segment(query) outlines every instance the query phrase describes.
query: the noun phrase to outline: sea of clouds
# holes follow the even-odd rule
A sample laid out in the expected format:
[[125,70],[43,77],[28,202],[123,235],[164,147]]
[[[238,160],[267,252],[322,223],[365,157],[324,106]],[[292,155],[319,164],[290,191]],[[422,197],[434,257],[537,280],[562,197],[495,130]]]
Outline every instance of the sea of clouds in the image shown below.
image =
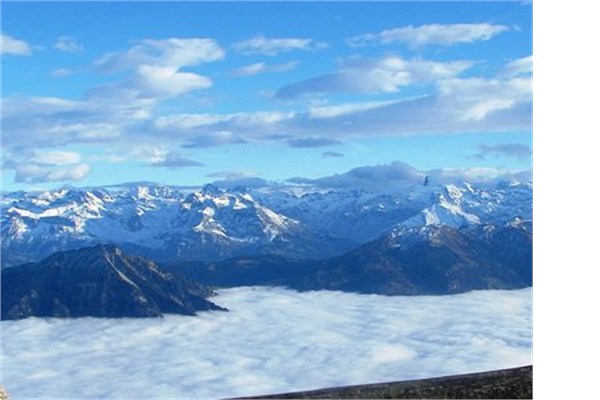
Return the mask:
[[30,319],[2,322],[3,335],[2,348],[3,384],[13,398],[166,398],[216,398],[262,394],[456,374],[531,364],[532,332],[532,289],[508,291],[481,291],[449,296],[382,296],[323,291],[301,293],[281,288],[236,288],[221,291],[215,302],[229,308],[230,312],[204,312],[195,317],[170,316],[160,319]]

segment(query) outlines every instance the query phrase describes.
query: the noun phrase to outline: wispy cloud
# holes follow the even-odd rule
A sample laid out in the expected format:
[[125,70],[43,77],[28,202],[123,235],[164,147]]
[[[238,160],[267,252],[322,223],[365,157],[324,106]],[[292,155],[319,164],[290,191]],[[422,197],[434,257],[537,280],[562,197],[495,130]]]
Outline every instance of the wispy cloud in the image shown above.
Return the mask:
[[502,181],[530,182],[531,178],[531,171],[521,171],[515,172],[497,168],[483,167],[427,170],[420,170],[403,162],[395,161],[387,164],[371,165],[354,168],[344,173],[316,178],[295,177],[287,181],[292,183],[306,186],[310,188],[344,190],[350,190],[361,189],[376,193],[383,192],[394,192],[404,190],[414,190],[416,186],[422,187],[426,176],[432,184],[442,185],[464,181],[493,184]]
[[171,38],[162,40],[148,39],[142,40],[134,46],[123,52],[111,53],[106,54],[94,62],[95,64],[102,72],[110,73],[127,70],[134,70],[141,65],[148,65],[164,67],[179,67],[199,65],[203,63],[216,61],[222,59],[225,55],[224,51],[215,40],[204,38]]
[[294,148],[309,148],[329,146],[339,144],[342,142],[334,139],[325,138],[309,137],[302,137],[300,138],[290,139],[286,141],[287,145]]
[[69,76],[75,73],[75,71],[67,68],[58,68],[54,70],[53,70],[51,74],[52,77],[59,78],[67,76]]
[[106,88],[109,92],[118,89],[132,92],[131,95],[140,98],[159,98],[177,96],[191,91],[203,89],[212,86],[212,79],[196,73],[181,71],[181,68],[194,66],[223,59],[226,53],[213,39],[195,38],[187,39],[171,38],[163,40],[154,40],[146,39],[124,52],[106,54],[94,62],[95,66],[101,71],[107,73],[113,73],[121,71],[131,71],[131,76],[127,80],[117,85],[111,85]]
[[399,162],[392,163],[373,166],[367,166],[355,168],[345,173],[315,179],[301,178],[299,177],[290,179],[290,182],[301,184],[307,184],[318,187],[334,189],[351,189],[360,188],[374,190],[378,191],[382,189],[402,186],[408,184],[421,184],[426,174],[405,163]]
[[250,171],[244,171],[234,170],[232,171],[220,171],[212,173],[206,175],[207,177],[216,178],[229,179],[252,178],[259,176],[257,173]]
[[296,61],[291,61],[286,63],[280,64],[274,64],[270,65],[264,62],[255,63],[243,66],[236,69],[231,72],[231,76],[242,77],[253,76],[255,75],[273,73],[279,73],[291,70],[295,68],[299,63]]
[[533,57],[529,56],[523,58],[517,59],[509,63],[501,70],[499,76],[505,78],[509,78],[531,74],[533,70]]
[[326,151],[322,153],[322,157],[325,158],[339,158],[344,157],[344,154],[342,153],[331,151]]
[[258,35],[254,37],[243,41],[238,42],[233,45],[233,49],[243,54],[260,54],[269,56],[273,56],[283,52],[288,52],[296,50],[311,51],[326,47],[326,44],[316,42],[311,39],[303,38],[268,38],[262,35]]
[[358,36],[348,39],[348,45],[355,47],[371,44],[377,44],[381,45],[401,43],[413,48],[435,45],[447,46],[488,40],[497,35],[510,29],[509,27],[503,25],[484,23],[466,23],[462,24],[430,24],[414,27],[411,25],[403,27],[386,30],[375,34],[371,33]]
[[61,51],[71,53],[76,53],[84,51],[84,46],[77,42],[77,41],[74,37],[66,36],[61,36],[55,41],[54,48]]
[[328,74],[319,76],[303,81],[287,85],[282,88],[276,93],[276,97],[284,99],[293,98],[308,94],[345,93],[373,94],[398,92],[402,87],[411,85],[427,83],[456,76],[472,67],[473,63],[468,61],[439,62],[420,59],[414,59],[406,60],[398,56],[386,56],[376,59],[349,59],[341,70]]
[[333,140],[361,137],[372,137],[375,132],[379,136],[400,136],[426,133],[431,134],[501,131],[513,129],[528,129],[531,125],[531,78],[520,77],[507,80],[495,79],[463,78],[446,79],[437,83],[437,92],[425,96],[377,103],[369,102],[365,104],[337,105],[334,109],[314,110],[284,113],[279,112],[243,113],[217,115],[209,114],[190,114],[161,118],[160,124],[162,131],[177,132],[178,138],[185,138],[193,146],[201,146],[250,141],[293,140],[305,138],[308,131],[313,138]]
[[177,153],[168,152],[158,160],[154,161],[150,165],[154,167],[162,167],[171,169],[175,169],[191,167],[202,167],[206,165],[203,163],[183,156]]
[[29,56],[32,52],[31,47],[26,41],[14,38],[14,37],[1,33],[0,36],[0,47],[2,55],[10,55]]
[[491,145],[483,144],[479,145],[479,152],[473,156],[482,159],[491,156],[498,158],[499,157],[504,157],[522,159],[527,159],[531,157],[532,151],[530,147],[526,145],[515,143],[504,143],[506,144]]
[[276,288],[239,288],[221,291],[217,301],[230,309],[229,313],[201,313],[194,317],[170,316],[160,319],[45,319],[31,318],[19,321],[3,321],[3,384],[15,398],[65,397],[80,398],[223,398],[313,389],[325,387],[422,378],[520,366],[532,363],[532,312],[531,289],[508,291],[482,291],[450,296],[375,296],[322,291],[302,293]]

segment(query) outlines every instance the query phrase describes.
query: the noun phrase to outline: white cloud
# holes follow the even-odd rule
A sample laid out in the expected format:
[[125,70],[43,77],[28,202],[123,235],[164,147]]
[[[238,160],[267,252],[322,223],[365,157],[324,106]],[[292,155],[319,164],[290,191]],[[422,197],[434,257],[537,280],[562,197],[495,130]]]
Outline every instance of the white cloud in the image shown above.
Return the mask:
[[2,105],[3,145],[9,148],[27,147],[36,148],[61,146],[71,143],[99,143],[118,140],[126,132],[130,133],[137,130],[131,127],[139,124],[149,116],[151,108],[154,104],[153,100],[130,98],[113,93],[117,98],[106,98],[96,97],[78,101],[47,97],[35,97],[29,98],[15,97],[3,98]]
[[467,23],[463,24],[429,24],[416,27],[410,26],[386,30],[376,34],[366,34],[348,39],[348,44],[352,46],[363,46],[369,44],[385,44],[404,43],[413,48],[431,45],[437,45],[448,46],[465,43],[488,40],[497,35],[505,31],[509,30],[509,27],[502,25],[483,23]]
[[271,56],[284,52],[287,52],[295,50],[303,50],[307,51],[316,50],[327,46],[323,43],[315,43],[312,39],[300,38],[267,38],[262,35],[258,35],[253,38],[238,42],[233,45],[233,49],[243,54],[261,54]]
[[532,332],[531,289],[508,291],[481,291],[451,296],[412,296],[406,297],[363,295],[324,291],[300,293],[276,288],[236,288],[222,291],[215,301],[231,310],[227,313],[213,312],[201,313],[196,317],[170,316],[160,319],[45,319],[31,318],[19,321],[3,321],[3,384],[12,396],[18,398],[60,397],[87,398],[223,398],[387,381],[413,379],[512,367],[531,364]]
[[445,99],[449,102],[453,102],[462,115],[458,119],[463,121],[470,122],[481,121],[485,119],[491,114],[496,112],[513,108],[516,104],[520,103],[531,102],[532,94],[531,78],[515,78],[507,80],[471,78],[469,79],[451,79],[443,81],[439,83],[441,98]]
[[397,92],[403,87],[417,84],[421,84],[454,77],[472,67],[473,63],[468,61],[439,62],[420,59],[406,60],[397,56],[386,56],[376,59],[354,59],[347,62],[343,69],[333,73],[319,76],[300,82],[286,85],[277,92],[276,97],[281,98],[293,98],[308,94],[343,93],[351,93],[372,94]]
[[129,154],[133,158],[144,161],[150,163],[159,163],[165,160],[168,154],[168,150],[160,147],[154,147],[145,145],[143,146],[137,146],[132,149]]
[[59,37],[53,47],[61,51],[71,53],[76,53],[84,51],[83,45],[79,44],[75,38],[68,36]]
[[67,76],[71,75],[75,73],[76,72],[72,70],[67,68],[59,68],[52,71],[51,75],[58,78]]
[[264,62],[262,62],[246,65],[238,68],[232,71],[231,75],[238,77],[244,77],[270,73],[278,73],[288,71],[294,69],[299,63],[295,61],[291,61],[286,63],[269,65]]
[[51,171],[42,177],[40,178],[40,182],[47,182],[70,181],[79,181],[85,178],[89,174],[91,167],[87,164],[80,164],[70,168],[63,168]]
[[197,74],[185,72],[179,72],[175,67],[166,67],[146,65],[142,65],[137,68],[135,77],[132,82],[134,87],[140,92],[138,96],[147,98],[176,96],[186,93],[190,91],[204,89],[212,86],[212,81],[205,77]]
[[171,39],[157,40],[145,39],[125,52],[117,53],[109,53],[96,60],[95,64],[101,71],[110,73],[127,70],[134,70],[141,65],[147,65],[163,67],[175,67],[194,66],[223,59],[225,55],[224,50],[219,46],[217,42],[211,39],[201,38],[191,38],[187,39],[177,38],[169,38]]
[[20,163],[15,165],[11,168],[15,170],[15,176],[14,181],[18,183],[25,183],[30,184],[56,182],[73,181],[79,181],[83,179],[89,174],[91,167],[87,164],[79,164],[74,166],[57,168],[50,168],[34,163]]
[[159,160],[152,162],[150,166],[158,167],[162,167],[172,169],[177,169],[191,167],[200,167],[204,166],[204,164],[195,160],[185,157],[177,153],[172,152],[168,152]]
[[22,40],[17,39],[11,36],[1,33],[0,36],[0,47],[2,55],[13,55],[28,56],[32,53],[30,45],[26,42]]
[[101,72],[112,73],[123,71],[130,71],[131,75],[128,79],[120,83],[107,86],[103,92],[112,92],[120,90],[129,91],[134,97],[143,98],[161,98],[177,96],[191,91],[203,89],[212,86],[212,82],[209,78],[196,73],[179,71],[185,67],[190,67],[223,59],[226,54],[216,41],[210,39],[196,38],[188,39],[173,38],[162,40],[155,40],[145,39],[125,52],[107,54],[95,61],[95,65]]
[[41,152],[37,151],[31,159],[42,165],[58,165],[73,164],[81,162],[81,157],[79,153],[68,151],[47,151]]
[[533,56],[529,56],[523,58],[517,59],[507,64],[500,72],[499,76],[503,78],[509,78],[531,74],[533,70]]
[[51,151],[31,150],[24,150],[20,149],[9,153],[5,155],[5,160],[3,164],[4,169],[15,171],[14,181],[18,183],[25,183],[30,184],[65,181],[76,181],[81,180],[87,176],[91,169],[89,165],[81,162],[81,157],[79,153],[69,151],[49,150]]

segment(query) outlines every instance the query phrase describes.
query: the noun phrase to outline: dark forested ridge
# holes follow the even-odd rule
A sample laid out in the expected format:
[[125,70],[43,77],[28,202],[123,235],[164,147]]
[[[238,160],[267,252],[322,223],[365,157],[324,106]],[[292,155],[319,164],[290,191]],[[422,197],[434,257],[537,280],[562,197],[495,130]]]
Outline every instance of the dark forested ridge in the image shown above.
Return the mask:
[[517,368],[462,375],[458,375],[427,379],[332,388],[309,391],[250,397],[245,399],[531,399],[533,394],[533,370],[531,365]]
[[361,293],[392,295],[448,294],[484,289],[512,289],[532,286],[532,240],[531,225],[520,224],[505,226],[490,225],[473,229],[457,229],[446,226],[439,226],[389,233],[344,255],[324,260],[289,260],[280,256],[239,257],[217,262],[190,262],[172,266],[173,271],[213,286],[230,287],[249,285],[263,285],[284,286],[299,290],[337,290]]
[[100,245],[92,247],[57,253],[37,263],[33,263],[2,270],[2,319],[19,319],[31,316],[48,317],[159,317],[165,313],[191,315],[200,310],[224,310],[220,307],[205,299],[214,293],[206,287],[196,282],[192,282],[170,273],[149,259],[127,255],[115,246]]

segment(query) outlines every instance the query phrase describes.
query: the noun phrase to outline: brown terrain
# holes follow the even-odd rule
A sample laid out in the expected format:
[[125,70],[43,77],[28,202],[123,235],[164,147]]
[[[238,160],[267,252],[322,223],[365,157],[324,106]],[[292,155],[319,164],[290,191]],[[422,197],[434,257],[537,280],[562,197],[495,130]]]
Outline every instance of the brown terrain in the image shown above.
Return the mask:
[[426,379],[342,387],[299,392],[250,397],[245,399],[532,399],[532,366],[523,367],[485,372]]

